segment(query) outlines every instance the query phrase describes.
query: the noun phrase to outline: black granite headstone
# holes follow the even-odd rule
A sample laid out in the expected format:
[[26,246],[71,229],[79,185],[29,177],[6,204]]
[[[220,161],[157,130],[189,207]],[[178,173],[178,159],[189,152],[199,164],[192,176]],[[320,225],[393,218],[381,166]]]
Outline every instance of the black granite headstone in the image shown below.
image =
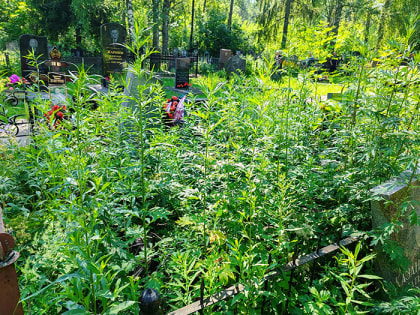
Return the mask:
[[[47,37],[43,36],[39,36],[33,35],[25,34],[20,36],[19,41],[20,48],[21,70],[22,76],[29,79],[36,76],[31,76],[32,74],[36,74],[39,69],[39,74],[48,74],[48,68],[43,62],[48,59]],[[27,58],[32,51],[36,60],[37,66],[33,64],[34,60]]]
[[175,85],[176,88],[188,88],[189,84],[189,76],[190,62],[190,58],[177,58],[176,61]]
[[100,30],[101,36],[101,40],[103,52],[103,72],[104,76],[108,76],[112,73],[117,73],[121,72],[125,66],[126,56],[126,49],[124,45],[126,44],[127,33],[125,27],[119,24],[115,23],[102,24]]
[[150,71],[159,71],[160,69],[161,60],[161,56],[160,52],[155,52],[151,54],[150,55]]
[[83,54],[83,50],[80,48],[74,48],[76,49],[71,49],[71,56],[74,57],[82,58],[84,53]]

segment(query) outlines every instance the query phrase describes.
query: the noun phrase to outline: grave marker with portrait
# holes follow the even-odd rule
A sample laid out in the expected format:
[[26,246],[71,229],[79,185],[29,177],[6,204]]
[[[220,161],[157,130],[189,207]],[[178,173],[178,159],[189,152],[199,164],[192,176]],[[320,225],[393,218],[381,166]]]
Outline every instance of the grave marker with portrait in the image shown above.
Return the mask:
[[[35,82],[37,78],[37,71],[41,75],[46,75],[48,72],[48,68],[43,62],[47,60],[48,58],[47,37],[43,36],[39,36],[33,35],[25,34],[20,36],[19,41],[20,50],[21,70],[22,75],[30,81]],[[29,59],[28,56],[33,52],[33,56],[36,60],[36,65],[34,60]]]
[[124,69],[127,55],[125,46],[126,42],[127,33],[125,27],[119,24],[115,23],[108,23],[102,25],[100,29],[101,37],[101,41],[103,53],[103,72],[104,76],[108,76],[113,73],[120,73]]

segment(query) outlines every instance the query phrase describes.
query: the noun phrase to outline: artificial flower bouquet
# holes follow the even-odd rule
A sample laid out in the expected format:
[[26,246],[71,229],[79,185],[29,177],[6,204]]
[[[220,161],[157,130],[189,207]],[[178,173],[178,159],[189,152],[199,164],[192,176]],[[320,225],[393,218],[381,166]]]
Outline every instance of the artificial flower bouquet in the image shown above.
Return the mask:
[[190,83],[186,82],[182,83],[178,84],[177,83],[176,88],[187,89],[192,86]]
[[183,122],[184,115],[185,111],[185,106],[184,104],[186,99],[186,95],[182,96],[184,97],[179,98],[176,96],[172,96],[172,98],[168,99],[167,100],[163,105],[163,111],[162,118],[165,125],[170,127],[174,126],[178,124],[182,124]]
[[27,79],[23,77],[19,77],[18,75],[14,74],[8,78],[6,85],[7,89],[8,90],[12,92],[21,89],[22,89],[26,86],[25,85],[31,84],[30,83]]
[[53,131],[54,130],[60,127],[62,123],[66,116],[66,113],[67,109],[66,105],[53,105],[51,109],[46,113],[44,113],[44,118],[45,116],[48,123],[49,129],[50,127]]

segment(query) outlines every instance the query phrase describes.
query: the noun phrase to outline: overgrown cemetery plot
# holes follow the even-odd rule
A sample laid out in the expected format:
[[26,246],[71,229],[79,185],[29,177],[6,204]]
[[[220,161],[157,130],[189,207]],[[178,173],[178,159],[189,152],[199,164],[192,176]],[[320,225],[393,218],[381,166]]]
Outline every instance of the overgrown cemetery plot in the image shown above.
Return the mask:
[[[30,128],[31,144],[18,147],[12,137],[1,147],[0,198],[6,229],[15,239],[20,258],[15,263],[22,307],[30,314],[137,314],[157,313],[186,314],[199,310],[207,314],[343,314],[397,312],[416,313],[419,305],[419,197],[418,193],[419,161],[419,55],[404,64],[398,62],[399,52],[375,66],[369,51],[349,59],[333,74],[320,66],[312,67],[290,55],[276,65],[273,58],[255,60],[223,48],[216,63],[223,70],[191,78],[194,63],[199,64],[199,54],[161,58],[153,50],[139,50],[146,42],[136,38],[138,47],[125,46],[126,31],[121,25],[110,23],[102,26],[104,73],[97,77],[81,64],[68,76],[63,74],[64,62],[56,47],[44,61],[45,73],[40,73],[35,54],[45,39],[27,35],[23,37],[33,54],[23,59],[22,73],[37,74],[19,104],[24,104]],[[50,76],[52,71],[55,75],[49,85],[41,88],[40,75]],[[2,259],[13,252],[2,248]],[[158,304],[148,305],[147,298],[159,300]],[[127,63],[129,51],[134,57]]]

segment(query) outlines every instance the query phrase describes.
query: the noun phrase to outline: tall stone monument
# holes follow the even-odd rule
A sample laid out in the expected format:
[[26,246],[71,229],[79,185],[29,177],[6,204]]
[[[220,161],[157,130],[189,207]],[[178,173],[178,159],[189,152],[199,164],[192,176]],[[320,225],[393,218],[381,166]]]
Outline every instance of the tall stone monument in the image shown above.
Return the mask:
[[[373,229],[390,222],[399,216],[398,220],[403,223],[403,227],[391,235],[391,240],[397,243],[404,251],[404,256],[410,261],[410,265],[406,271],[400,272],[394,269],[390,263],[381,246],[377,246],[376,250],[377,254],[375,262],[375,267],[378,274],[386,280],[393,283],[399,287],[411,286],[416,287],[420,287],[420,226],[409,222],[408,215],[410,211],[415,211],[418,217],[420,217],[420,180],[419,182],[420,169],[418,169],[414,175],[412,171],[403,172],[399,177],[391,179],[383,184],[372,189],[371,192],[381,200],[371,200],[372,219]],[[404,202],[409,202],[410,206],[404,215],[401,215],[401,210]]]
[[113,73],[119,73],[124,69],[127,55],[125,46],[126,42],[127,34],[125,27],[119,24],[115,23],[108,23],[102,25],[100,29],[102,49],[103,51],[103,73],[105,77],[106,77]]

